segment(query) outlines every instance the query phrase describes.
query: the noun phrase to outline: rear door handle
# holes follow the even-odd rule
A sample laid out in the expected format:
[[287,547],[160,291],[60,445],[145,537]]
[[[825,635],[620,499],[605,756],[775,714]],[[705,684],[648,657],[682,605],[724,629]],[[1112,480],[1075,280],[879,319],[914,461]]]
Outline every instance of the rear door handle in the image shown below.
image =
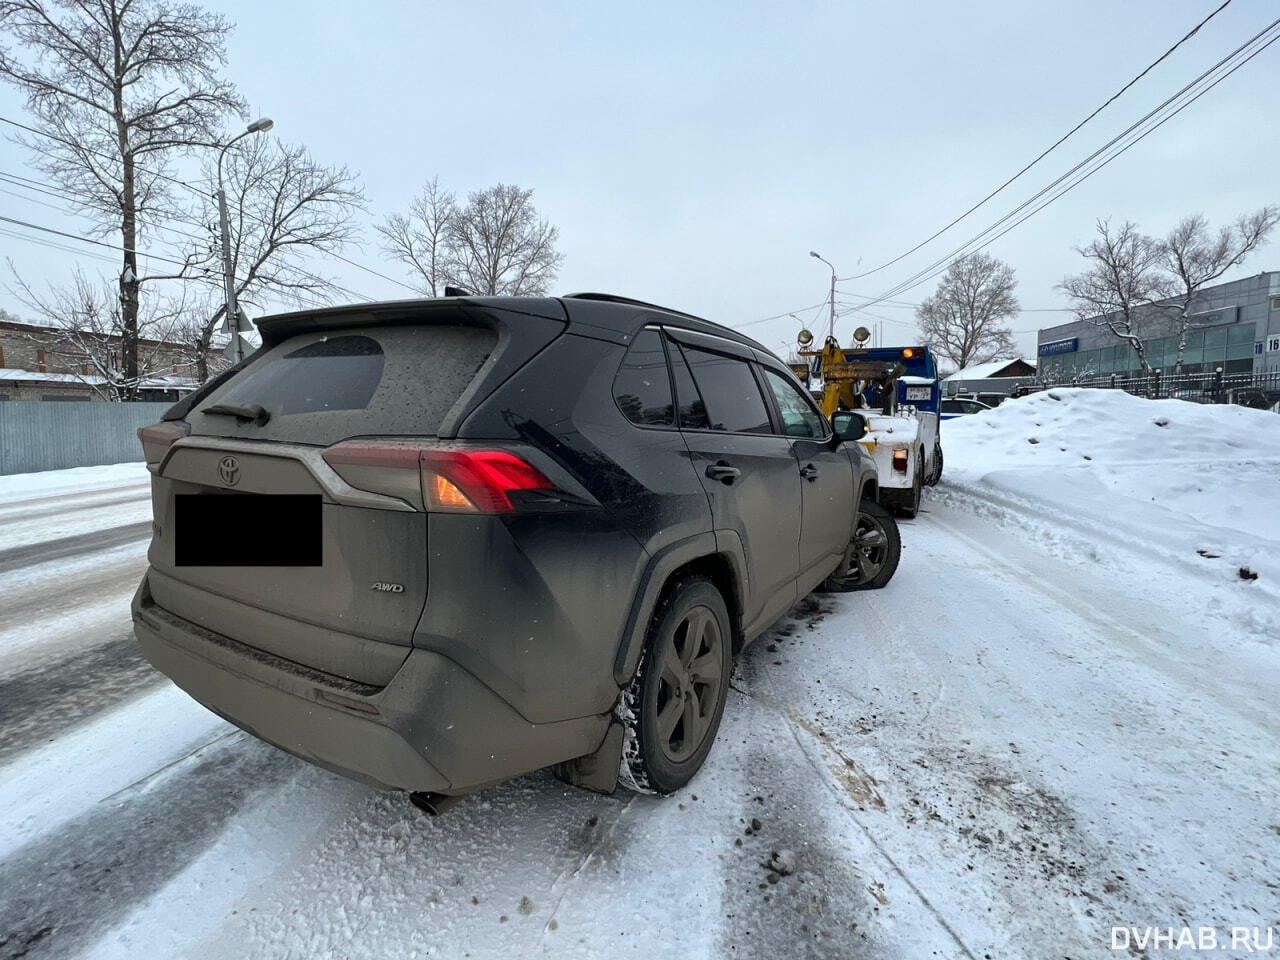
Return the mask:
[[706,468],[705,475],[712,480],[718,480],[727,485],[731,485],[741,474],[740,469],[732,466],[722,460]]
[[818,469],[812,464],[806,464],[800,471],[800,476],[806,480],[811,482],[816,481],[819,475]]

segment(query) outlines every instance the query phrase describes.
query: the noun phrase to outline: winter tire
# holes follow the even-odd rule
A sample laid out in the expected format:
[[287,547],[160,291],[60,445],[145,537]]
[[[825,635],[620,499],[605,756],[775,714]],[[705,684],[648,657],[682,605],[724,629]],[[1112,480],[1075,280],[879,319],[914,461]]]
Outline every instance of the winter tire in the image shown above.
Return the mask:
[[887,584],[896,570],[900,557],[901,545],[898,527],[890,511],[875,501],[863,500],[861,504],[853,536],[841,567],[824,581],[822,589],[829,592],[843,592],[881,588]]
[[926,481],[926,485],[930,486],[934,486],[940,481],[943,470],[943,453],[940,444],[936,444],[934,450],[934,467]]
[[670,794],[685,786],[702,765],[713,744],[723,712],[732,664],[730,619],[720,591],[705,577],[691,577],[678,582],[653,615],[636,675],[622,697],[618,711],[625,728],[623,755],[619,778],[622,784],[640,792]]
[[912,486],[910,502],[897,508],[897,514],[906,519],[914,519],[918,514],[922,495],[923,481],[923,465],[918,465]]

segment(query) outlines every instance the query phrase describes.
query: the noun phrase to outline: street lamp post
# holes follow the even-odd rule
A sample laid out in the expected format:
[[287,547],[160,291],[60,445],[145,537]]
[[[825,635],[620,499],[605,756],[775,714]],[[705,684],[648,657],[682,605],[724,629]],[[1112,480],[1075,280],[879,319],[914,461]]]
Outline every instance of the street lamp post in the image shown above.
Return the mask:
[[809,255],[814,258],[818,259],[828,266],[831,270],[831,278],[829,304],[829,339],[834,338],[834,299],[836,279],[836,271],[833,265],[815,251],[811,250]]
[[248,125],[247,129],[222,146],[218,157],[217,170],[218,189],[216,195],[219,211],[225,294],[225,315],[232,334],[232,363],[238,363],[242,358],[239,324],[229,233],[228,213],[222,175],[222,165],[227,150],[239,140],[251,134],[269,131],[274,124],[270,118],[260,118]]

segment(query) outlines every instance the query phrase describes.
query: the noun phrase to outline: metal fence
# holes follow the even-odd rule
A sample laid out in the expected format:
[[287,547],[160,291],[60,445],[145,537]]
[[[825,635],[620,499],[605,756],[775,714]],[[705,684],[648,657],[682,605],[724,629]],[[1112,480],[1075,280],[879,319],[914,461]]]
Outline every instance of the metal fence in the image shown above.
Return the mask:
[[142,460],[142,450],[136,435],[137,428],[157,422],[171,403],[67,403],[10,401],[0,403],[0,475],[4,475]]
[[1187,374],[1170,374],[1154,371],[1148,375],[1122,376],[1115,375],[1078,378],[1053,382],[1038,382],[1029,388],[1035,390],[1057,387],[1083,387],[1120,389],[1137,396],[1155,399],[1174,398],[1203,403],[1237,403],[1252,406],[1269,407],[1280,399],[1280,372],[1225,374],[1219,372]]

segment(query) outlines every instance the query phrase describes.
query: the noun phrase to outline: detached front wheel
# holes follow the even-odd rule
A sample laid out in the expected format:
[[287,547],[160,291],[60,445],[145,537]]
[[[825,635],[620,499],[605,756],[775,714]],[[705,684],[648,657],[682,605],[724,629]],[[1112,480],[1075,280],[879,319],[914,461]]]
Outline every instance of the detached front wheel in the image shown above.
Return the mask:
[[685,786],[701,767],[714,742],[723,711],[731,668],[731,630],[726,606],[718,589],[705,577],[691,577],[677,583],[654,614],[636,676],[622,698],[619,711],[625,730],[622,762],[618,777],[624,785],[641,792],[669,794]]
[[899,529],[890,511],[875,501],[865,500],[860,503],[860,509],[855,529],[840,567],[823,582],[822,589],[829,592],[843,592],[881,588],[887,584],[896,570],[900,558],[901,546]]

